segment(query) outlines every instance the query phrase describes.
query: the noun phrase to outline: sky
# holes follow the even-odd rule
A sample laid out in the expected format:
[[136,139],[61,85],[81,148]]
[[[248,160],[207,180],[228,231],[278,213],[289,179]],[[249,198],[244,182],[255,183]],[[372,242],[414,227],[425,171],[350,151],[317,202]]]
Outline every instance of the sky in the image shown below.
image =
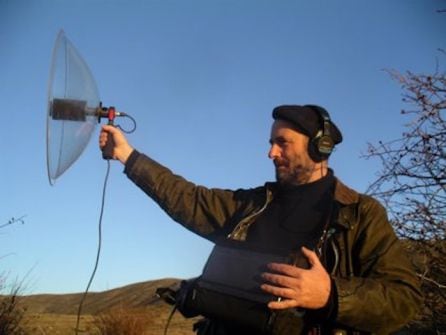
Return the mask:
[[[446,8],[446,0],[347,0],[343,1],[251,0],[0,0],[0,99],[2,106],[0,185],[0,226],[23,216],[23,221],[0,228],[0,274],[12,281],[22,282],[24,294],[83,292],[92,273],[98,244],[98,228],[102,191],[107,166],[98,148],[99,124],[82,155],[51,187],[48,181],[46,162],[46,135],[48,83],[53,45],[61,28],[87,63],[96,81],[101,101],[133,116],[138,129],[127,137],[133,146],[196,184],[229,189],[256,187],[274,179],[273,165],[267,157],[272,108],[282,104],[318,104],[325,107],[345,137],[330,159],[330,164],[338,178],[363,193],[379,171],[379,162],[363,158],[368,143],[398,138],[408,120],[399,114],[403,107],[401,87],[388,74],[389,70],[431,73],[446,60],[438,49],[446,49],[446,13],[437,11]],[[164,278],[189,278],[199,275],[212,247],[211,243],[186,230],[172,220],[123,174],[123,165],[111,161],[102,226],[102,249],[97,272],[90,291],[102,291],[142,281]],[[126,126],[124,119],[116,122]]]

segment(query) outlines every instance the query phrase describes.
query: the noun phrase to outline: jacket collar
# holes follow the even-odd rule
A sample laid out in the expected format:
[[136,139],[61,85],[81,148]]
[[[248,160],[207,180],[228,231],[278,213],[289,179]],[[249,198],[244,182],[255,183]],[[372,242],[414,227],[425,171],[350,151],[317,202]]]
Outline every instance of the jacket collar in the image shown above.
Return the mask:
[[357,211],[358,207],[357,204],[359,203],[360,197],[359,193],[343,184],[339,179],[336,179],[334,199],[338,206],[338,213],[334,223],[346,229],[352,229],[356,225]]
[[340,180],[336,178],[335,190],[334,195],[335,200],[344,205],[350,205],[355,204],[359,202],[359,193],[345,185]]

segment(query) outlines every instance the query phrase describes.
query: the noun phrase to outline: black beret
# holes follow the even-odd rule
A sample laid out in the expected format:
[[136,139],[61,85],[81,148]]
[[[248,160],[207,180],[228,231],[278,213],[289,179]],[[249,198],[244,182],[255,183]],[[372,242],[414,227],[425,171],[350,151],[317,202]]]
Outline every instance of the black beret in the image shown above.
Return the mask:
[[[323,130],[324,122],[323,114],[325,113],[329,117],[328,112],[322,107],[315,105],[282,105],[274,108],[272,115],[275,120],[277,119],[284,120],[291,123],[296,129],[298,131],[306,135],[312,140],[317,135],[320,130]],[[342,143],[342,134],[336,125],[330,120],[330,127],[329,125],[330,136],[335,144]]]

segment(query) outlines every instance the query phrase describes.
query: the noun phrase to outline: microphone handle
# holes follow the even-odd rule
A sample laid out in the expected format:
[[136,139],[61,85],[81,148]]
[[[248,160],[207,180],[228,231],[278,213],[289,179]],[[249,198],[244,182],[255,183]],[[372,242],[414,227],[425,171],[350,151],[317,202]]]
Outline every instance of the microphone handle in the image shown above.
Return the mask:
[[[102,149],[102,155],[103,159],[108,160],[109,160],[113,159],[113,151],[115,144],[113,138],[113,137],[110,133],[108,137],[107,136],[107,141],[105,145]],[[111,125],[113,125],[113,121],[111,119],[108,124]]]

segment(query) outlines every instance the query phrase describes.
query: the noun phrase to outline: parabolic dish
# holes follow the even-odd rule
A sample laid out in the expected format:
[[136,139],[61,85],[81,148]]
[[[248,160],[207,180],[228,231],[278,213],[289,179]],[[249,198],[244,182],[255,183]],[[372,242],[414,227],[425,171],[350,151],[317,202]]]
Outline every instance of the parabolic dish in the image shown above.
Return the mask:
[[98,122],[97,111],[100,107],[100,101],[97,86],[89,68],[77,50],[61,30],[58,35],[54,46],[49,77],[48,90],[47,125],[47,168],[50,185],[53,185],[56,179],[64,173],[80,156],[87,145]]

